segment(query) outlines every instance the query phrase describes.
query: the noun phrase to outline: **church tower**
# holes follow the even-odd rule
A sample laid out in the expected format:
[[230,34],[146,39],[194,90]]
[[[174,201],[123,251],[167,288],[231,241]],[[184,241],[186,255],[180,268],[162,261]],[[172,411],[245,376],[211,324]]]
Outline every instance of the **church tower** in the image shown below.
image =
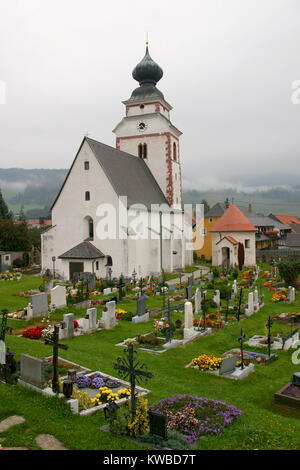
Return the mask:
[[162,190],[172,208],[182,209],[182,188],[179,139],[182,134],[170,121],[170,112],[172,108],[169,103],[165,101],[163,93],[156,86],[157,82],[162,78],[163,72],[161,68],[150,56],[147,42],[145,55],[142,60],[134,69],[132,73],[133,78],[139,82],[139,87],[134,90],[128,100],[123,102],[126,108],[126,115],[113,131],[116,135],[116,148],[120,150],[134,155],[138,158],[144,159]]

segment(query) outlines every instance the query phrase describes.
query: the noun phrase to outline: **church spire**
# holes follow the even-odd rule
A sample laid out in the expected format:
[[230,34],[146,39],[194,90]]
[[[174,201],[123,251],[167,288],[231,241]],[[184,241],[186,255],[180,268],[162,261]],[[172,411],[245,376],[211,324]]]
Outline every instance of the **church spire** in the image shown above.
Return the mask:
[[148,38],[147,36],[146,47],[146,51],[144,56],[142,60],[137,64],[132,73],[133,78],[138,81],[140,86],[134,90],[131,96],[129,101],[133,101],[145,98],[159,97],[164,99],[163,95],[156,87],[157,82],[161,79],[163,75],[163,71],[161,67],[152,59],[149,52],[148,42]]

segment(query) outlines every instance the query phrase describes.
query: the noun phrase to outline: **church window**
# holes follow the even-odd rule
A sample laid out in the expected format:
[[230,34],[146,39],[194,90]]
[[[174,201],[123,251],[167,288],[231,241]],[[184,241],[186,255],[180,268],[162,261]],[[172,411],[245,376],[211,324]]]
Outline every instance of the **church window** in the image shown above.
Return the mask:
[[143,146],[144,145],[140,144],[138,146],[138,154],[139,158],[142,158],[143,156]]
[[213,218],[209,218],[209,222],[212,223],[213,222]]
[[141,104],[140,107],[140,109],[143,109],[144,108],[144,104]]
[[144,144],[143,147],[143,158],[147,158],[147,144]]
[[94,227],[93,220],[90,220],[89,223],[89,238],[93,239],[94,237]]
[[173,146],[173,160],[176,161],[177,161],[177,151],[176,144],[174,141]]
[[247,239],[245,241],[245,248],[249,248],[250,246],[250,241],[251,240]]
[[96,269],[98,272],[99,268],[99,261],[96,261]]
[[88,201],[90,200],[90,193],[91,192],[87,191],[85,193],[85,200]]
[[85,161],[84,164],[84,168],[85,170],[89,170],[89,161]]

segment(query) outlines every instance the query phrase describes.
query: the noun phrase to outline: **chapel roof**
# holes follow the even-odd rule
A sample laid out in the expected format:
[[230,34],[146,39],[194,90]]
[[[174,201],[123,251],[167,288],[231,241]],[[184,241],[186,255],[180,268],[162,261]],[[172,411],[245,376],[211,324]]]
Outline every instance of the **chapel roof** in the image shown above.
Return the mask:
[[244,231],[249,232],[251,231],[256,232],[256,228],[247,218],[237,206],[233,204],[231,204],[211,230],[211,232],[237,232]]
[[88,241],[84,241],[64,253],[57,258],[64,259],[96,259],[105,257],[105,256],[102,252],[89,242]]

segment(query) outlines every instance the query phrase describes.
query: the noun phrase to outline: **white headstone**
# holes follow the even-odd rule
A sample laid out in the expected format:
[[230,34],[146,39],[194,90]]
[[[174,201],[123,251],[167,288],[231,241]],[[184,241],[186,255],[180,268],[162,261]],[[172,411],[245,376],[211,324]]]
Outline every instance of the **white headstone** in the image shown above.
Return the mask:
[[48,314],[48,295],[45,293],[41,293],[39,294],[31,295],[30,298],[31,309],[31,313],[33,318],[42,316]]
[[199,288],[197,288],[195,294],[195,314],[201,313],[201,292]]
[[217,304],[218,308],[220,305],[220,291],[218,290],[217,289],[214,293],[213,301]]
[[74,314],[72,313],[67,313],[69,314],[64,314],[63,319],[63,321],[65,325],[65,338],[70,338],[74,336]]
[[5,344],[3,340],[0,340],[0,364],[2,365],[6,364],[6,349]]
[[116,303],[115,301],[111,301],[106,303],[106,308],[102,313],[102,317],[100,321],[100,324],[103,329],[110,329],[114,328],[117,324],[117,322],[115,314],[115,309]]
[[97,328],[97,309],[95,308],[89,308],[91,309],[87,309],[87,314],[89,317],[89,329],[93,330]]
[[251,316],[253,314],[254,310],[253,293],[254,292],[249,292],[248,297],[248,307],[245,311],[246,316]]
[[103,291],[103,295],[108,295],[112,293],[112,289],[110,288],[105,288]]
[[184,338],[185,340],[190,338],[195,335],[195,332],[193,324],[193,306],[191,302],[185,302],[184,309]]
[[52,288],[50,293],[51,297],[51,307],[53,304],[56,308],[65,307],[66,307],[67,303],[66,302],[66,288],[63,286],[58,285],[53,288]]
[[257,309],[259,306],[258,292],[257,289],[255,289],[254,294],[254,301],[253,299],[254,305]]

